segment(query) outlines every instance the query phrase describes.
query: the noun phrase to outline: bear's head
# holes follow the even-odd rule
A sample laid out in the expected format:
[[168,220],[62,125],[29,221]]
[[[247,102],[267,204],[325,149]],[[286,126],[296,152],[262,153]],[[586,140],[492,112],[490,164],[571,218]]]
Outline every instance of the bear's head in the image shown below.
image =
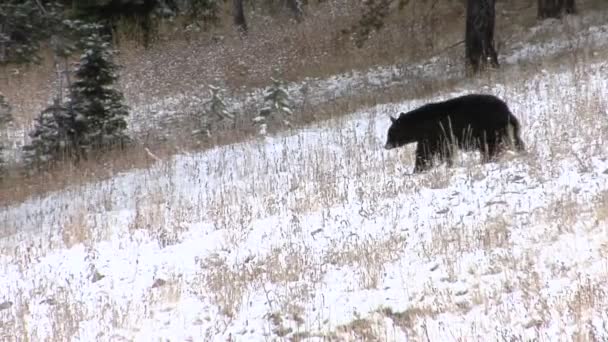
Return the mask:
[[391,125],[388,130],[387,136],[387,140],[385,145],[385,149],[390,149],[397,148],[410,143],[417,141],[415,132],[412,132],[412,127],[407,122],[407,118],[402,112],[399,118],[390,117]]

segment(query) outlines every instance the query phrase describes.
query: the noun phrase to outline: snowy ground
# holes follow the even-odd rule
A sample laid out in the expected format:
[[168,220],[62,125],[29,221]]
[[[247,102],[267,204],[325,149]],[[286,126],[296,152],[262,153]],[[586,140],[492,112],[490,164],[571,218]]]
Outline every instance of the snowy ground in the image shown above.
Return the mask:
[[271,340],[473,340],[608,340],[608,104],[607,64],[603,62],[546,70],[536,75],[518,71],[486,90],[505,99],[522,122],[528,155],[506,155],[502,162],[479,165],[476,154],[462,155],[455,169],[441,167],[423,175],[412,175],[413,146],[390,152],[382,149],[389,120],[386,116],[434,100],[466,93],[467,89],[415,101],[366,108],[351,115],[284,136],[272,137],[214,149],[200,154],[180,155],[147,169],[118,175],[110,180],[58,192],[0,210],[0,339],[5,340],[139,340],[248,341]]

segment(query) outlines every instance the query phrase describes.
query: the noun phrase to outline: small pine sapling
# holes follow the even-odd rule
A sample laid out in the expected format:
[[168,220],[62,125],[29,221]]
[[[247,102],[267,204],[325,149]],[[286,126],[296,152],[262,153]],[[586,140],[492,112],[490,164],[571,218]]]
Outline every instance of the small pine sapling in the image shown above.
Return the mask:
[[221,88],[213,86],[210,86],[212,95],[211,99],[208,103],[211,113],[216,115],[220,120],[227,120],[231,121],[235,120],[235,116],[227,110],[226,104],[220,94]]
[[290,122],[285,118],[293,114],[292,106],[293,108],[292,100],[289,94],[285,88],[283,82],[272,77],[272,84],[266,92],[264,98],[265,105],[261,110],[258,116],[253,119],[253,122],[260,127],[260,134],[266,134],[267,126],[273,116],[278,115],[283,124],[289,126]]
[[43,110],[35,120],[35,126],[33,131],[29,133],[31,142],[23,148],[25,161],[31,171],[40,170],[62,159],[74,147],[71,141],[72,130],[71,129],[73,117],[66,107],[56,98],[53,105],[52,105]]
[[210,131],[214,122],[235,122],[235,115],[229,111],[228,111],[226,103],[221,94],[222,90],[220,87],[210,85],[211,99],[204,104],[205,109],[197,114],[198,128],[191,132],[194,135],[205,135],[208,137],[212,136]]

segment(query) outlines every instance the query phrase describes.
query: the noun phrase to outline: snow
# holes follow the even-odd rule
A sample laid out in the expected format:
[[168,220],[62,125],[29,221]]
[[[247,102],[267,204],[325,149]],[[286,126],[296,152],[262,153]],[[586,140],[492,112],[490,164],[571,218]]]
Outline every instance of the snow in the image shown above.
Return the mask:
[[[411,175],[412,149],[407,147],[395,153],[382,150],[390,114],[436,99],[466,93],[464,89],[417,100],[365,108],[345,118],[324,123],[287,135],[263,138],[194,154],[180,155],[146,169],[120,174],[109,180],[67,189],[3,209],[0,214],[4,226],[0,249],[0,302],[12,304],[0,311],[0,336],[27,336],[32,339],[113,340],[261,340],[300,335],[314,340],[329,336],[340,339],[355,339],[367,327],[383,340],[415,340],[423,334],[432,340],[521,338],[525,339],[568,340],[586,331],[601,339],[608,338],[605,296],[608,272],[606,216],[598,218],[596,207],[608,190],[605,133],[600,125],[582,130],[575,126],[574,107],[566,103],[587,93],[607,93],[608,83],[599,72],[606,63],[587,65],[583,87],[573,87],[571,72],[541,73],[519,83],[497,84],[488,91],[503,96],[522,121],[530,156],[507,155],[505,161],[479,165],[475,155],[462,155],[456,168],[441,167],[423,175]],[[605,115],[606,103],[600,101],[595,115]]]
[[[608,149],[605,144],[608,132],[606,61],[595,61],[572,68],[547,68],[535,75],[511,70],[513,76],[484,85],[483,91],[503,97],[521,121],[528,152],[524,156],[508,153],[500,162],[479,164],[476,154],[461,154],[454,168],[439,167],[421,175],[413,175],[413,146],[386,152],[383,147],[390,116],[428,102],[479,90],[480,84],[468,84],[425,98],[364,108],[350,115],[278,136],[268,136],[199,153],[179,155],[148,168],[122,173],[108,180],[72,187],[0,209],[0,337],[4,340],[162,340],[248,341],[289,339],[334,340],[442,341],[463,340],[608,340]],[[352,89],[347,79],[337,78],[327,84],[328,92]]]

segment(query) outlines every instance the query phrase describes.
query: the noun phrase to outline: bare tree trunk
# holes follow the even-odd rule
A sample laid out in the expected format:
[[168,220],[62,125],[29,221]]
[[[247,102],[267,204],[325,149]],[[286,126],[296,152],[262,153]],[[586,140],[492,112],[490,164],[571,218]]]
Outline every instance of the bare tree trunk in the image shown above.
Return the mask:
[[538,9],[537,16],[539,19],[552,18],[557,18],[561,17],[565,13],[572,14],[576,14],[575,0],[538,0]]
[[[8,60],[7,51],[7,42],[0,42],[0,65],[4,63]],[[4,25],[0,23],[0,36],[7,35],[5,31],[4,33]]]
[[467,66],[471,67],[474,73],[486,67],[488,63],[493,67],[497,68],[499,65],[494,45],[495,7],[495,0],[467,0],[467,13],[465,39],[465,54]]
[[286,0],[287,4],[287,5],[292,12],[296,20],[299,22],[302,20],[303,13],[302,10],[302,1],[300,0]]
[[246,34],[248,30],[243,6],[243,0],[233,0],[233,11],[234,23],[241,34]]

